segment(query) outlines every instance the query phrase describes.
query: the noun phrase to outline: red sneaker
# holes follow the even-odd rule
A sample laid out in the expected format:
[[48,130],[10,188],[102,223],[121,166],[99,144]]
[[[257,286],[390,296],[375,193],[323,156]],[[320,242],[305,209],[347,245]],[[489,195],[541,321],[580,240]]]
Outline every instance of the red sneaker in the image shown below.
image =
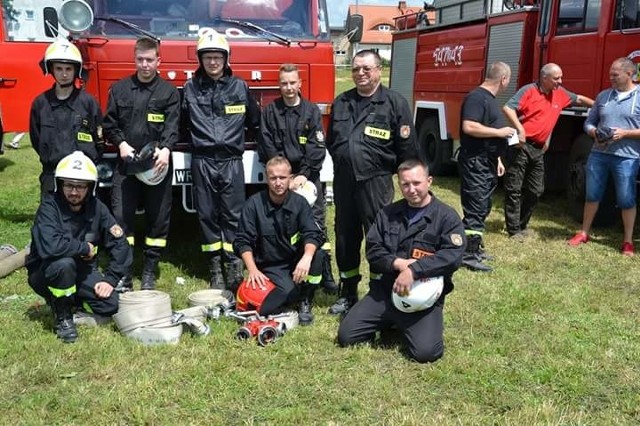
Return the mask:
[[634,256],[634,247],[632,243],[628,242],[623,242],[621,249],[621,251],[622,255],[627,256]]
[[567,244],[574,247],[588,242],[589,241],[589,237],[585,232],[581,231],[580,231],[573,237],[567,241]]

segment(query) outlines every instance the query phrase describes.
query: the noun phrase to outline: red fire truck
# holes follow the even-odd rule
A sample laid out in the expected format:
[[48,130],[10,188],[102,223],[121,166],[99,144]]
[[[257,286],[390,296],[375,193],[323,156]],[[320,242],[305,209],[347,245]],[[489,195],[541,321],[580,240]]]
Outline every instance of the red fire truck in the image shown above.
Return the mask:
[[[459,143],[461,102],[467,93],[482,82],[488,64],[501,60],[512,67],[512,79],[508,90],[497,98],[502,105],[522,86],[537,79],[539,69],[547,62],[559,63],[563,70],[563,85],[573,92],[595,98],[598,92],[610,86],[608,71],[613,60],[626,55],[636,61],[640,60],[640,0],[504,0],[436,0],[433,4],[436,14],[435,22],[428,22],[423,13],[396,18],[397,30],[393,36],[392,65],[390,86],[404,94],[414,108],[416,125],[424,154],[436,174],[443,174],[453,170],[456,150]],[[583,108],[565,109],[553,134],[549,152],[545,155],[546,187],[551,190],[566,190],[572,206],[572,214],[581,221],[584,196],[584,167],[592,142],[581,130],[587,111]]]
[[[136,38],[147,35],[161,40],[161,55],[160,76],[181,88],[198,66],[196,47],[199,30],[211,28],[226,35],[231,47],[230,61],[234,74],[246,80],[254,96],[263,106],[278,96],[278,67],[285,62],[298,64],[303,82],[302,93],[308,99],[316,103],[327,118],[334,95],[334,75],[333,50],[330,38],[326,0],[21,0],[0,0],[3,14],[0,18],[0,98],[5,132],[27,132],[30,106],[34,98],[53,84],[52,78],[43,76],[38,64],[44,54],[46,46],[58,37],[70,37],[83,54],[85,88],[98,99],[104,111],[107,101],[108,91],[112,83],[135,72],[133,49]],[[191,194],[190,157],[185,142],[181,141],[172,153],[174,168],[173,184],[181,188],[184,209],[191,210]],[[248,141],[244,157],[246,184],[264,183],[264,170],[258,161],[254,143]],[[112,151],[99,166],[101,185],[108,186],[116,154]],[[332,179],[332,167],[328,155],[320,177],[326,183]]]

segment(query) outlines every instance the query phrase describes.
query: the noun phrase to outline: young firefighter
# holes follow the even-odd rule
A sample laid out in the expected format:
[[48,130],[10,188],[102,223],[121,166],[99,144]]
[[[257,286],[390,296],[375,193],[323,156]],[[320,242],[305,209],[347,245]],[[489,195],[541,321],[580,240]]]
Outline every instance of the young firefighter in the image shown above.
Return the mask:
[[234,253],[232,246],[245,197],[244,169],[242,160],[245,143],[245,127],[253,131],[259,138],[260,113],[258,104],[250,95],[247,83],[233,74],[229,64],[230,48],[224,36],[211,29],[205,29],[197,43],[198,67],[193,78],[187,81],[184,88],[183,110],[183,121],[190,131],[192,147],[191,169],[193,180],[194,199],[203,238],[201,249],[209,258],[211,288],[235,290],[243,279],[242,262]]
[[76,81],[81,77],[82,65],[82,57],[78,48],[67,40],[57,40],[48,46],[41,64],[44,73],[53,75],[55,82],[53,87],[38,96],[32,103],[30,117],[30,139],[33,147],[38,154],[42,167],[42,172],[40,176],[41,195],[54,191],[54,172],[57,164],[65,156],[77,150],[84,152],[92,161],[97,162],[101,153],[100,128],[102,120],[102,113],[96,100],[84,90],[76,87]]
[[[134,50],[136,73],[115,83],[111,88],[104,123],[104,131],[107,140],[119,148],[119,161],[115,172],[112,193],[112,206],[115,217],[123,224],[130,245],[135,246],[135,213],[138,206],[142,205],[145,212],[146,229],[143,252],[143,267],[141,279],[141,288],[151,290],[155,288],[157,266],[163,250],[166,246],[170,223],[172,182],[171,149],[178,139],[180,99],[177,89],[159,76],[157,71],[160,63],[159,44],[155,39],[144,37],[137,40]],[[153,167],[148,175],[133,169],[129,159],[149,145],[153,144]],[[132,287],[131,272],[127,278],[127,286]]]

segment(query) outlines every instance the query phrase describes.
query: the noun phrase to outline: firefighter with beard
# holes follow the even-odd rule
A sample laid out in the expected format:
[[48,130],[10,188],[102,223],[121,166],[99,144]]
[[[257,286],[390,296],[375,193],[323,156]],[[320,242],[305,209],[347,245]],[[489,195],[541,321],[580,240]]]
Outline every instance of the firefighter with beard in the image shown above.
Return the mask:
[[82,57],[78,48],[67,40],[58,40],[47,47],[41,66],[45,74],[51,74],[55,80],[53,87],[36,97],[31,106],[29,130],[32,146],[38,154],[43,169],[40,177],[41,195],[52,192],[54,188],[54,172],[57,164],[65,156],[77,150],[84,152],[92,161],[97,162],[102,151],[101,132],[102,113],[96,100],[84,90],[76,87],[75,82],[81,77],[82,65]]
[[195,205],[203,237],[202,250],[209,258],[210,287],[216,289],[226,289],[234,291],[243,279],[242,261],[234,254],[232,246],[245,197],[244,169],[242,160],[244,151],[246,126],[259,139],[260,111],[257,102],[251,97],[247,82],[233,75],[229,64],[230,48],[224,36],[211,29],[201,29],[201,35],[197,43],[199,66],[194,76],[185,83],[182,109],[184,126],[189,127],[192,147],[191,167]]
[[[135,211],[140,204],[144,208],[146,225],[143,253],[143,268],[141,278],[141,290],[154,290],[156,283],[156,270],[162,253],[167,243],[171,214],[172,178],[171,151],[178,138],[180,106],[179,93],[175,87],[158,76],[158,68],[160,61],[158,41],[144,36],[137,40],[134,50],[136,73],[117,82],[111,87],[106,114],[104,118],[104,130],[107,140],[119,148],[119,159],[114,178],[112,193],[112,206],[115,217],[123,224],[129,243],[135,246]],[[131,160],[139,154],[151,150],[152,159],[149,163],[150,169],[145,172],[140,171]],[[132,288],[132,278],[129,272],[126,285]]]
[[[26,264],[28,272],[28,282],[35,292],[44,298],[51,307],[54,314],[56,335],[65,343],[75,342],[78,336],[73,317],[73,310],[77,305],[89,313],[110,317],[118,311],[118,293],[115,288],[126,273],[132,261],[131,249],[122,230],[106,206],[94,196],[97,183],[97,171],[93,162],[83,152],[77,151],[61,159],[55,170],[54,193],[44,195],[31,231],[32,241]],[[109,254],[110,260],[104,272],[99,271],[97,259],[98,247]]]

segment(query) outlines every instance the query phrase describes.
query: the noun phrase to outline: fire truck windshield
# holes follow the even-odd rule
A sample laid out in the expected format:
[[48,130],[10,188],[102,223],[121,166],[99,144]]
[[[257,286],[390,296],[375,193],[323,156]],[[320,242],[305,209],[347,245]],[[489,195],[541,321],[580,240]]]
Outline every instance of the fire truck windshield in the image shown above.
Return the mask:
[[[150,32],[163,39],[192,39],[197,37],[199,29],[205,27],[213,28],[230,38],[243,39],[268,40],[281,43],[314,39],[329,40],[328,19],[325,0],[119,0],[92,0],[88,2],[93,9],[96,18],[94,24],[88,31],[90,35],[100,35],[112,37],[131,37],[139,34],[135,27]],[[122,21],[133,25],[123,25]]]

